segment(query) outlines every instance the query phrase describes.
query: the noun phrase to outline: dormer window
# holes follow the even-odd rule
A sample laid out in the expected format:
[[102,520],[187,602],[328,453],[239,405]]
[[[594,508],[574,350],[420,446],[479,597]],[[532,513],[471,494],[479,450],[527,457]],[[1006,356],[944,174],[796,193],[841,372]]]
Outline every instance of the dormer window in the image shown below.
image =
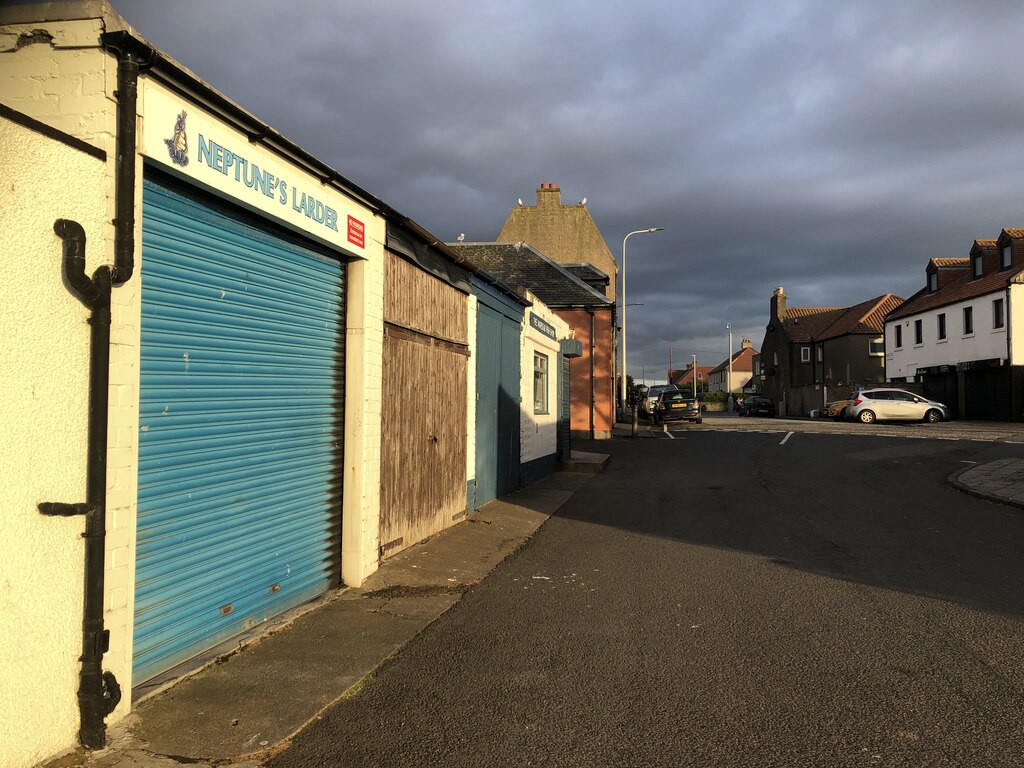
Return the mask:
[[982,276],[982,253],[978,253],[971,256],[971,262],[972,278],[978,278]]
[[1001,257],[1001,268],[1009,268],[1012,263],[1012,254],[1011,245],[1007,244],[1002,248]]
[[929,292],[933,293],[938,290],[938,286],[937,271],[932,271],[928,273],[928,288]]

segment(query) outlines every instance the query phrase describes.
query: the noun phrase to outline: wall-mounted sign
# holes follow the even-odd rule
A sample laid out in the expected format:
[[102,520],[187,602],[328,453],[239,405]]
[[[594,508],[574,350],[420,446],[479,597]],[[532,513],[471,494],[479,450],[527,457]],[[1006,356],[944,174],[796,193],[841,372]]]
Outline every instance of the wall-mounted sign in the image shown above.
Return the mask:
[[318,239],[357,255],[365,255],[367,240],[383,244],[385,223],[370,211],[300,167],[293,165],[232,126],[219,120],[160,85],[147,78],[141,80],[143,119],[141,150],[144,155],[175,173],[198,181],[215,192],[231,198],[244,206],[269,215]]
[[583,346],[581,341],[574,339],[563,339],[560,343],[560,353],[566,357],[573,358],[581,357],[583,353]]
[[533,312],[530,312],[529,319],[530,325],[539,332],[553,340],[556,340],[557,336],[555,327]]

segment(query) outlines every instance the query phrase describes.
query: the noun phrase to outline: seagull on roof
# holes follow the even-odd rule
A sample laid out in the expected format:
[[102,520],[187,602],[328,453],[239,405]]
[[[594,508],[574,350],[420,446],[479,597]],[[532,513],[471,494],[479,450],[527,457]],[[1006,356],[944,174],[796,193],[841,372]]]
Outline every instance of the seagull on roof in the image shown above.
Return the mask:
[[461,242],[465,240],[465,233],[460,233],[457,238],[457,241]]
[[580,202],[580,205],[585,205],[587,201],[587,197],[583,197]]
[[518,205],[521,206],[523,205],[523,201],[522,198],[518,198]]

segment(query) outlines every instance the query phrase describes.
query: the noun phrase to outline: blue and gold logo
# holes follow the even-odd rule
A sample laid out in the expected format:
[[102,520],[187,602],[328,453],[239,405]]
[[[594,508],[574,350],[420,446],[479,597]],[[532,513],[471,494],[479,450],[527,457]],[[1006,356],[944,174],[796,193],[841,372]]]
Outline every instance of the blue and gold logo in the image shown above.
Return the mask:
[[186,132],[186,122],[187,112],[183,109],[176,119],[172,137],[164,140],[168,150],[168,153],[173,163],[183,167],[188,164],[188,144]]

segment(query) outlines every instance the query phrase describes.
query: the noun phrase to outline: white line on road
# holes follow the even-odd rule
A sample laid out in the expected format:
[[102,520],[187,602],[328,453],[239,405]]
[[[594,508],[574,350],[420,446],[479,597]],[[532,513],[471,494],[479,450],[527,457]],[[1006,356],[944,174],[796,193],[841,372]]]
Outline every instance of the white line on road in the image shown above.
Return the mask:
[[962,460],[958,463],[976,464],[979,462],[968,460]]
[[780,443],[780,445],[784,445],[794,433],[793,431],[789,431]]
[[668,429],[666,424],[663,425],[663,430],[666,435],[671,439],[675,439],[675,438]]

